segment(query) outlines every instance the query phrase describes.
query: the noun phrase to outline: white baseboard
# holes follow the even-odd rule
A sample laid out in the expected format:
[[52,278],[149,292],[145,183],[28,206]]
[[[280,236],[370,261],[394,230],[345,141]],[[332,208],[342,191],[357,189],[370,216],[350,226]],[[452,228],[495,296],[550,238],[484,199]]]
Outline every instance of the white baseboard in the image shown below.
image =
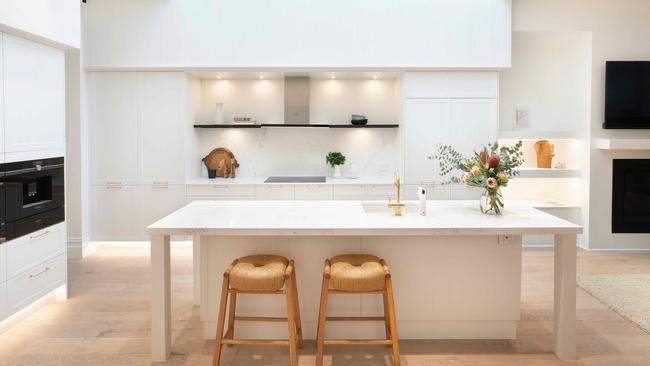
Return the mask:
[[95,243],[86,241],[85,243],[81,238],[75,237],[67,237],[68,255],[68,259],[80,259],[85,257],[95,251],[96,247]]
[[597,252],[612,252],[641,253],[646,253],[650,252],[650,247],[649,249],[637,248],[591,248],[579,247],[582,249],[586,251]]

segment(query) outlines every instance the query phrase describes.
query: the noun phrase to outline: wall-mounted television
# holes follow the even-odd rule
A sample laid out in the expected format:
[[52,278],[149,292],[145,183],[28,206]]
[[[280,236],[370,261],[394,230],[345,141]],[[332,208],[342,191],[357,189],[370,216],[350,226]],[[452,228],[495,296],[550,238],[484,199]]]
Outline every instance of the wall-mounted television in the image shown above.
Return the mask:
[[650,129],[650,61],[606,61],[605,116],[603,128],[608,129]]

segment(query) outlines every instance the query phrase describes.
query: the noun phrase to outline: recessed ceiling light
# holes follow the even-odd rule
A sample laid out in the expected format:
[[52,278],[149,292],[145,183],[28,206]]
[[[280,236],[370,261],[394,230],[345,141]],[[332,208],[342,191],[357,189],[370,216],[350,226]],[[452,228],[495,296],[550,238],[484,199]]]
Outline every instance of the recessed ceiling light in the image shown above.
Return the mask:
[[335,77],[336,76],[332,75],[331,74],[330,79],[335,79]]
[[217,79],[221,80],[219,79],[223,78],[219,75],[217,77]]
[[371,78],[376,79],[378,79],[378,77],[379,76],[375,75]]
[[260,74],[259,79],[264,79],[264,77],[265,76],[261,75]]

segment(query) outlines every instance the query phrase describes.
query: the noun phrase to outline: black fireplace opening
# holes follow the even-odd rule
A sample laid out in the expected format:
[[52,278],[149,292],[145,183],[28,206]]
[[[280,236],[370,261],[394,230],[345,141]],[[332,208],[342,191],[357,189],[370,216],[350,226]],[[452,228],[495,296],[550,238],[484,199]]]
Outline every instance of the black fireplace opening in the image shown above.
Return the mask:
[[613,159],[613,166],[612,212],[612,233],[650,233],[650,159]]

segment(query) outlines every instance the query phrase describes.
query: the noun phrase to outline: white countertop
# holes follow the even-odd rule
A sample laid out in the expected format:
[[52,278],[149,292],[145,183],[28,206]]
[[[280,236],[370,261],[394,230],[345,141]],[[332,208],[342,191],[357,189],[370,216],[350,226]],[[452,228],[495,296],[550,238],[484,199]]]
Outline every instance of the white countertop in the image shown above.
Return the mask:
[[345,177],[339,178],[326,177],[326,182],[320,182],[280,183],[263,183],[269,177],[238,177],[230,179],[228,178],[216,178],[210,179],[206,177],[197,178],[186,182],[186,185],[259,185],[263,184],[272,185],[321,185],[325,184],[336,185],[352,185],[357,184],[361,185],[372,184],[393,184],[393,178],[389,176],[363,176],[365,177],[353,178],[349,178]]
[[[195,201],[154,223],[147,228],[148,234],[191,235],[196,234],[238,236],[248,235],[271,236],[297,236],[360,235],[364,236],[383,235],[466,235],[577,234],[582,233],[582,227],[523,204],[507,203],[503,215],[485,215],[480,212],[477,200],[469,201],[427,201],[427,216],[421,216],[416,212],[408,212],[397,218],[391,212],[375,213],[366,213],[363,204],[369,205],[382,210],[386,203],[353,201]],[[406,201],[413,209],[418,203]]]

